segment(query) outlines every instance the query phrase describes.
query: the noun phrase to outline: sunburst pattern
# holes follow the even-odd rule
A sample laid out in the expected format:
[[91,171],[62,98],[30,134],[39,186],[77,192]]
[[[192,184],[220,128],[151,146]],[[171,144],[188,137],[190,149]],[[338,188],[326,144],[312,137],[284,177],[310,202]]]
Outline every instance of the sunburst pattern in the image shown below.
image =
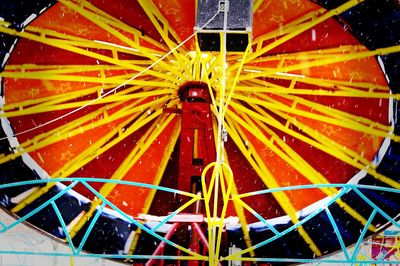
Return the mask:
[[[114,206],[131,217],[147,214],[167,215],[184,212],[189,205],[204,201],[208,226],[209,260],[216,266],[221,245],[225,217],[234,216],[239,218],[249,255],[255,254],[247,227],[249,223],[287,215],[293,224],[299,224],[298,211],[324,198],[337,196],[340,190],[331,185],[307,190],[278,190],[268,195],[254,191],[302,185],[345,183],[361,170],[389,186],[400,189],[398,182],[377,172],[374,160],[385,139],[397,141],[390,115],[390,103],[400,96],[391,93],[375,56],[399,52],[400,45],[369,51],[333,18],[363,1],[353,0],[329,11],[307,1],[254,1],[253,41],[244,53],[201,52],[196,45],[194,32],[195,1],[183,1],[177,6],[175,2],[160,0],[105,3],[101,1],[78,1],[60,0],[20,32],[4,21],[0,22],[0,32],[21,38],[0,77],[4,78],[4,103],[0,117],[9,119],[18,142],[10,153],[0,154],[0,163],[6,163],[28,154],[50,178],[80,177],[107,178],[116,182],[74,183],[74,189],[91,200],[90,207],[68,225],[68,242],[72,240],[105,205]],[[183,192],[190,200],[181,206],[174,203],[170,195],[160,207],[161,196],[153,189],[121,185],[117,181],[141,182],[157,187],[161,185],[176,189],[176,144],[179,140],[181,119],[178,113],[167,111],[182,109],[178,94],[179,87],[189,81],[201,81],[207,84],[211,95],[214,127],[216,136],[217,160],[210,184],[203,183],[203,196]],[[33,189],[11,209],[18,214],[57,185],[56,181]],[[368,218],[339,198],[336,204],[371,232],[377,230]],[[305,228],[301,224],[296,229],[315,255],[323,255]],[[224,202],[218,215],[212,211],[211,193],[217,187]],[[185,247],[179,246],[179,250],[200,259],[204,258]],[[228,132],[228,142],[222,141],[223,128]],[[132,242],[131,254],[135,253],[136,240]]]

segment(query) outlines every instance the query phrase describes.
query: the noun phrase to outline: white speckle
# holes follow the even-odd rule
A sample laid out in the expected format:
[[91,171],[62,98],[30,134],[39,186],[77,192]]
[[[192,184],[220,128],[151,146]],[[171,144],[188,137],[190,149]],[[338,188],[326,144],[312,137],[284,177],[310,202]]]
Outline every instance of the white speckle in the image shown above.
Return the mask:
[[312,29],[311,34],[312,41],[316,41],[316,30],[314,29]]

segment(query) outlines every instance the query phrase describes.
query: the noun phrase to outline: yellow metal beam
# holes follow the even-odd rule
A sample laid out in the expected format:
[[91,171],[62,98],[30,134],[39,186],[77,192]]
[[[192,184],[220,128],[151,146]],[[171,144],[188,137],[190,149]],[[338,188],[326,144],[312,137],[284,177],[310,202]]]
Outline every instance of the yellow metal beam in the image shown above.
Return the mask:
[[[249,141],[243,138],[245,135],[237,124],[233,122],[230,118],[226,117],[227,122],[226,127],[230,136],[250,164],[264,183],[268,188],[277,188],[281,186],[277,182],[273,176],[269,171],[261,158],[258,153]],[[293,224],[297,224],[299,221],[296,215],[296,210],[291,204],[289,199],[283,191],[271,193],[285,212],[290,218]],[[303,227],[299,225],[298,231],[301,236],[311,249],[317,256],[322,255],[320,251]],[[255,249],[252,247],[244,250],[236,254],[230,255],[226,259],[234,258],[236,256],[247,253]]]
[[[251,248],[252,244],[251,238],[249,233],[247,220],[245,215],[243,206],[232,200],[232,198],[239,194],[236,183],[235,184],[235,180],[233,177],[232,184],[232,191],[231,193],[232,197],[231,199],[234,205],[235,210],[240,222],[244,240],[247,248]],[[214,137],[215,141],[217,138],[217,123],[215,119],[212,120],[213,123],[213,127]],[[224,160],[226,164],[230,167],[228,154],[227,153],[225,149],[224,150]],[[213,105],[211,108],[215,116],[217,108]],[[250,254],[253,258],[255,256],[255,252],[250,250]],[[229,176],[229,174],[225,172],[223,177]],[[225,167],[222,171],[226,171]],[[228,180],[225,181],[228,183]],[[217,143],[214,144],[217,145]]]
[[49,105],[41,105],[22,109],[22,108],[16,111],[7,111],[1,114],[0,113],[0,117],[12,117],[26,115],[36,114],[46,112],[64,110],[69,110],[79,108],[85,106],[89,104],[94,105],[105,104],[132,100],[135,99],[144,99],[148,97],[161,96],[166,95],[170,95],[176,91],[169,89],[162,89],[160,90],[156,90],[143,92],[139,92],[131,94],[125,95],[111,95],[107,97],[101,98],[97,101],[92,104],[93,100],[78,101],[74,102],[66,103],[57,103]]
[[[130,153],[119,166],[113,174],[110,179],[113,180],[121,180],[150,146],[152,142],[156,139],[165,127],[171,122],[175,115],[172,115],[167,118],[165,116],[157,119],[141,138]],[[72,239],[90,218],[93,214],[97,208],[103,201],[97,197],[92,203],[90,209],[77,223],[71,230],[70,235]],[[118,184],[112,183],[106,183],[100,188],[99,192],[106,198]],[[162,110],[158,110],[158,115],[162,114]],[[156,125],[160,125],[157,129]]]
[[147,42],[158,48],[163,50],[165,52],[169,51],[167,47],[159,42],[143,34],[143,32],[132,27],[118,19],[98,8],[93,5],[88,1],[84,0],[79,0],[79,4],[85,8],[90,11],[98,17],[100,17],[104,22],[118,30],[121,30],[131,34],[134,36],[134,41],[141,45],[142,42]]
[[[72,1],[66,0],[57,0],[70,9],[78,13],[82,16],[89,20],[99,27],[100,27],[126,44],[130,47],[139,50],[143,55],[156,61],[157,61],[157,57],[152,54],[150,49],[143,46],[137,40],[133,40],[127,36],[122,32],[115,28],[115,24],[118,19],[111,20],[104,17],[100,14],[96,13],[89,9],[85,8],[87,6],[91,4],[87,2],[85,5],[76,4]],[[159,43],[154,41],[156,43],[156,47],[163,47],[163,45]],[[123,27],[128,25],[122,24],[122,22],[118,22],[118,26],[122,26]],[[136,30],[136,36],[143,33]],[[97,8],[96,11],[100,11]],[[82,0],[83,2],[87,1]],[[104,12],[101,13],[104,14]]]
[[[87,50],[86,48],[93,48],[103,50],[108,50],[112,51],[114,55],[118,52],[131,53],[149,58],[154,62],[158,62],[158,65],[164,69],[174,74],[169,77],[165,76],[164,78],[171,80],[176,77],[179,77],[181,74],[177,68],[172,66],[171,65],[159,60],[160,55],[144,47],[136,45],[133,52],[130,47],[124,47],[119,45],[92,40],[83,39],[78,41],[72,39],[78,38],[65,34],[56,33],[47,29],[27,27],[23,32],[21,32],[8,28],[8,23],[0,23],[0,32],[19,37],[24,38],[48,45],[89,57],[118,66],[134,70],[145,70],[145,72],[150,70],[149,74],[161,75],[165,74],[157,74],[159,71],[153,71],[149,69],[141,67],[135,64],[136,60],[132,61],[122,60],[114,56],[109,56],[92,51]],[[115,30],[111,29],[116,35],[121,35],[125,38],[128,38]]]
[[[245,63],[247,63],[264,54],[271,50],[288,41],[302,33],[327,20],[344,12],[357,5],[361,3],[366,0],[350,0],[336,8],[328,11],[320,16],[315,18],[308,22],[303,24],[299,27],[288,33],[282,37],[281,37],[269,44],[253,52],[247,59]],[[230,67],[230,69],[234,69],[239,67],[238,62]]]
[[[181,65],[185,65],[188,63],[188,59],[184,57],[180,51],[182,51],[185,49],[181,46],[178,45],[182,43],[182,41],[171,26],[170,26],[168,21],[162,14],[152,0],[137,0],[147,15],[162,38],[174,55],[176,59],[180,62]],[[172,38],[171,40],[170,35]]]
[[[268,109],[272,111],[280,111],[285,113],[289,115],[290,114],[307,118],[317,121],[334,125],[371,135],[382,137],[388,137],[394,140],[400,141],[397,136],[393,135],[393,131],[386,131],[383,129],[375,128],[375,123],[365,124],[358,122],[360,120],[348,120],[350,119],[343,120],[330,115],[329,113],[320,114],[316,112],[313,112],[298,108],[296,108],[297,102],[293,102],[290,106],[283,103],[273,99],[265,94],[258,93],[251,96],[246,96],[238,94],[234,95],[235,99],[241,100],[241,101],[258,105]],[[315,110],[313,105],[310,105],[311,110]]]
[[353,90],[355,91],[339,90],[341,89],[336,90],[316,89],[280,88],[279,89],[270,87],[261,87],[237,86],[237,91],[249,92],[270,93],[281,95],[311,95],[324,96],[339,97],[362,98],[389,99],[392,98],[400,100],[400,94],[393,94],[386,92],[375,92],[361,91]]
[[[298,61],[303,61],[307,60],[307,61],[320,59],[327,59],[331,58],[336,55],[345,55],[355,53],[364,52],[368,51],[366,47],[362,45],[343,45],[343,46],[328,48],[314,50],[310,50],[298,52],[277,54],[266,56],[261,56],[251,61],[251,63],[254,64],[269,62],[274,61],[279,61],[279,65],[283,65],[285,61],[289,61],[293,60]],[[248,65],[246,69],[252,69],[256,70],[259,68],[252,68],[252,65]]]
[[[61,168],[52,174],[52,177],[67,177],[74,172],[108,150],[133,133],[156,118],[161,115],[162,111],[160,109],[148,116],[148,112],[144,112],[139,119],[138,119],[123,132],[122,128],[127,125],[136,118],[139,114],[133,114],[130,119],[127,120],[96,142]],[[18,212],[48,191],[48,190],[56,184],[53,181],[44,187],[32,192],[28,197],[23,200],[12,209],[13,212]],[[112,139],[116,134],[116,138]],[[151,114],[151,109],[149,109],[149,110]]]
[[[230,111],[230,116],[233,116],[235,120],[239,122],[243,127],[252,129],[251,133],[265,145],[297,171],[310,181],[311,184],[329,184],[329,181],[320,173],[307,162],[295,151],[272,130],[256,118],[254,123],[246,114],[242,114],[244,121]],[[367,225],[367,220],[361,215],[347,204],[338,198],[337,203],[354,218],[359,221],[364,225]],[[339,191],[335,188],[321,188],[319,189],[328,196],[334,197]],[[259,113],[271,118],[266,112],[264,112],[259,108],[255,108]],[[264,134],[260,129],[264,130],[272,138],[267,139]],[[369,229],[375,233],[377,230],[374,226],[370,225]],[[255,107],[251,103],[250,106]]]
[[[293,83],[292,87],[298,82],[307,84],[314,85],[329,89],[337,89],[345,91],[349,91],[380,92],[384,92],[388,93],[390,88],[386,85],[382,85],[369,82],[360,82],[349,80],[341,80],[337,79],[337,80],[328,79],[314,78],[303,76],[294,76],[279,74],[281,75],[271,75],[271,78],[276,79],[289,80]],[[256,79],[252,79],[251,82],[257,83],[261,85],[267,85],[272,86],[278,88],[284,88],[284,87],[276,85]]]
[[[62,127],[62,131],[53,130],[50,135],[45,133],[45,139],[40,135],[36,137],[33,141],[30,140],[16,148],[16,152],[12,154],[0,154],[0,164],[14,159],[25,153],[31,152],[57,142],[61,140],[81,134],[88,130],[91,130],[96,127],[105,125],[116,120],[147,109],[162,103],[165,103],[169,99],[168,95],[160,98],[143,104],[139,104],[136,102],[110,115],[107,114],[107,107],[102,108],[99,110],[93,113],[97,115],[86,116],[80,119],[75,120],[66,127]],[[81,125],[81,121],[88,121],[100,115],[105,115],[100,119],[88,124]]]
[[[164,152],[163,158],[159,166],[155,180],[152,184],[158,186],[161,182],[161,181],[169,160],[173,151],[180,134],[180,123],[177,123],[173,131],[172,136],[168,145]],[[151,207],[156,193],[157,192],[155,189],[151,189],[145,201],[142,213],[147,214]],[[140,235],[142,231],[139,227],[135,232],[134,240],[133,240],[129,250],[128,255],[132,255],[135,252]]]
[[[110,179],[117,180],[121,180],[131,168],[140,158],[147,150],[155,140],[158,137],[174,118],[176,116],[173,114],[166,116],[168,117],[163,116],[156,120],[138,142],[138,143],[131,152],[125,159],[114,173]],[[97,198],[93,200],[89,211],[84,214],[79,220],[75,226],[71,229],[70,234],[72,239],[76,234],[87,222],[96,210],[98,206],[102,203],[102,199]],[[117,184],[112,183],[108,183],[103,185],[100,189],[99,193],[105,197],[106,197],[110,194]],[[182,251],[200,259],[204,259],[202,256],[183,247],[179,246],[177,248]],[[192,203],[197,200],[198,195],[193,195]],[[162,113],[162,109],[158,111]],[[191,195],[189,192],[187,195]],[[183,207],[179,209],[183,209]]]
[[[144,56],[141,52],[141,50],[127,46],[111,43],[105,41],[97,40],[93,40],[87,39],[64,33],[57,32],[57,31],[39,27],[29,25],[23,29],[25,31],[35,35],[39,35],[46,38],[50,40],[59,40],[66,44],[83,48],[87,48],[98,49],[106,50],[112,53],[114,59],[118,59],[118,53],[133,55],[142,57]],[[159,57],[160,50],[156,50],[145,47],[146,51],[150,52],[154,57]],[[161,44],[160,46],[155,46],[162,48]],[[150,59],[152,63],[155,61]],[[121,61],[126,61],[125,59]]]
[[254,14],[263,3],[265,1],[261,0],[253,0],[253,12]]
[[[285,65],[283,63],[285,59],[285,55],[281,55],[280,64],[279,62],[275,68],[246,68],[252,72],[241,76],[240,80],[247,80],[256,78],[261,77],[269,77],[278,73],[285,73],[292,74],[289,72],[304,69],[308,69],[312,67],[324,66],[326,65],[355,60],[366,58],[374,56],[391,54],[400,52],[400,45],[395,45],[370,51],[366,50],[355,51],[345,54],[341,53],[333,54],[324,58],[312,60],[300,60],[300,63]],[[301,78],[302,78],[302,75],[296,75]]]
[[173,83],[157,81],[145,80],[141,78],[132,79],[128,81],[134,74],[127,74],[115,76],[101,77],[97,77],[81,75],[71,75],[53,74],[33,72],[13,72],[5,71],[0,73],[0,77],[6,78],[25,79],[43,80],[64,81],[90,83],[106,84],[110,84],[119,85],[123,83],[127,85],[135,85],[147,87],[175,87]]
[[[114,78],[127,79],[135,75],[140,72],[146,72],[141,76],[150,76],[172,82],[176,82],[176,78],[174,76],[161,72],[148,69],[142,66],[143,62],[138,62],[134,60],[135,64],[130,61],[120,60],[129,64],[130,68],[110,65],[60,65],[45,69],[37,65],[34,66],[30,65],[7,65],[3,73],[5,72],[10,74],[15,73],[21,75],[24,79],[24,75],[48,76],[50,77],[59,75],[64,76],[77,76],[76,81],[81,81],[80,78],[100,76],[106,80],[102,83],[109,83],[108,78]],[[106,76],[106,72],[114,70],[119,71],[123,71],[127,74],[121,75],[122,74],[116,75],[110,74]],[[34,76],[31,78],[34,79]]]
[[308,144],[313,146],[318,149],[339,159],[346,163],[355,167],[358,169],[363,170],[375,177],[377,179],[395,188],[400,188],[400,183],[394,180],[376,172],[372,167],[367,167],[363,164],[354,160],[355,159],[342,152],[338,152],[338,149],[333,150],[317,141],[295,131],[289,128],[289,124],[292,124],[296,127],[298,127],[297,121],[294,119],[288,120],[285,126],[270,116],[266,116],[266,113],[261,114],[248,108],[232,102],[231,104],[237,111],[246,113],[250,116],[284,132]]
[[[265,41],[278,38],[278,37],[282,36],[299,29],[308,23],[309,23],[309,21],[314,19],[327,12],[325,8],[320,8],[320,9],[312,11],[299,17],[299,18],[292,21],[284,25],[278,29],[272,31],[262,35],[254,39],[252,43],[257,48],[254,50],[260,50],[262,47]],[[264,5],[268,5],[269,1],[267,1]],[[256,0],[256,1],[261,2],[260,0]]]

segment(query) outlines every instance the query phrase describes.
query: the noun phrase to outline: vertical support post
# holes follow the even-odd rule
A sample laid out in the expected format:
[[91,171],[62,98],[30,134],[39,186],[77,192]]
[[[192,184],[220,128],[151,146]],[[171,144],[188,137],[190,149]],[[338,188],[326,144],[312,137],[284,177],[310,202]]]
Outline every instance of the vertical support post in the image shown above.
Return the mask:
[[[199,82],[190,82],[185,84],[179,89],[179,93],[182,103],[181,131],[180,142],[179,172],[178,183],[178,189],[184,191],[194,193],[198,193],[202,191],[201,184],[201,175],[205,167],[212,162],[214,162],[216,154],[210,107],[211,99],[207,84]],[[193,213],[201,211],[194,205]],[[184,201],[183,197],[179,197],[180,203],[181,205]]]

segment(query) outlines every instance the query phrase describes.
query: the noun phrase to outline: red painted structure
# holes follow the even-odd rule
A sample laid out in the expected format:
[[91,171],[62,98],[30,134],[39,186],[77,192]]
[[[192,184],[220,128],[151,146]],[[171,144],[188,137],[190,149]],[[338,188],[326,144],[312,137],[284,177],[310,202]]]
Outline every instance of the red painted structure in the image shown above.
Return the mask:
[[195,193],[201,192],[201,174],[205,167],[210,163],[215,161],[216,155],[214,136],[212,121],[212,116],[210,108],[211,98],[209,93],[207,84],[200,82],[189,82],[181,86],[178,92],[182,103],[180,149],[179,166],[178,189],[184,191]]

